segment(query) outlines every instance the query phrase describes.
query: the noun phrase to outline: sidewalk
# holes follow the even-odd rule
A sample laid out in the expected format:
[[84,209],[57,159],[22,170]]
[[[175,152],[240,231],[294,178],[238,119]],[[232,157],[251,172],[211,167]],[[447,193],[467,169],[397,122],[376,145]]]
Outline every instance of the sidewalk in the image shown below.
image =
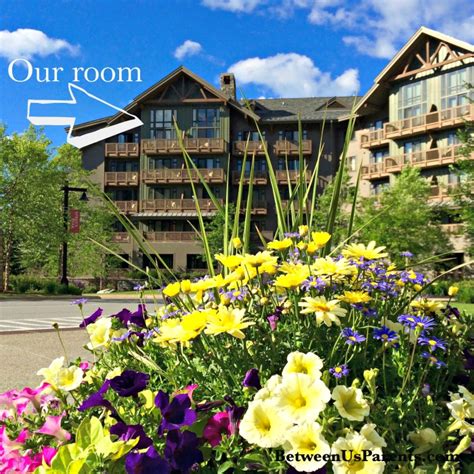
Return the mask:
[[[43,331],[18,334],[0,334],[0,393],[13,388],[21,388],[25,386],[35,387],[41,382],[41,378],[35,373],[40,369],[48,366],[53,359],[62,356],[64,352],[55,331]],[[73,330],[71,331],[62,331],[61,334],[69,359],[73,360],[79,356],[88,360],[93,356],[83,347],[88,341],[87,333],[83,330]]]

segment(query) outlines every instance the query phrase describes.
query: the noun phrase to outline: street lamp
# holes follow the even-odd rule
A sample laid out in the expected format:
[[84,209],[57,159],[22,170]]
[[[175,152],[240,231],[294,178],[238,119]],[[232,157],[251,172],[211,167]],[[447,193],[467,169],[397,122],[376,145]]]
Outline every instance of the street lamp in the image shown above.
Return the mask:
[[69,282],[67,276],[67,254],[68,250],[67,237],[68,230],[69,196],[69,192],[81,192],[82,194],[79,201],[88,201],[87,192],[87,188],[70,187],[67,182],[62,188],[64,194],[63,207],[63,219],[64,231],[65,233],[62,245],[62,271],[61,284],[68,286]]

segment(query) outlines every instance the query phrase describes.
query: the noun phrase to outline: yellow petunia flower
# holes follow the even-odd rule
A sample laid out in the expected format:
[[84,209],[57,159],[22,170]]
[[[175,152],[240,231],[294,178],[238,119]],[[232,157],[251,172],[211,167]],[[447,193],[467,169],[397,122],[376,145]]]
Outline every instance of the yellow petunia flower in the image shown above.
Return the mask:
[[382,251],[387,247],[383,246],[376,247],[376,241],[372,241],[366,246],[363,244],[350,244],[345,247],[342,251],[343,256],[347,258],[352,258],[358,260],[362,257],[368,260],[373,260],[383,258],[388,256],[388,254]]
[[275,397],[276,394],[282,381],[282,376],[278,374],[275,374],[268,379],[263,388],[262,388],[254,395],[254,400],[266,400]]
[[284,442],[288,429],[292,426],[293,421],[283,416],[281,412],[274,405],[271,400],[258,400],[250,403],[246,412],[239,426],[239,434],[248,442],[264,448],[274,448],[279,446]]
[[412,432],[411,431],[408,435],[409,440],[414,444],[416,448],[413,452],[415,454],[420,454],[428,451],[432,449],[436,443],[438,439],[436,433],[432,428],[426,428]]
[[100,318],[94,323],[88,325],[86,329],[89,335],[90,341],[87,345],[88,348],[92,350],[101,347],[106,347],[109,343],[111,339],[111,334],[112,322],[111,318]]
[[[345,438],[339,437],[332,445],[331,453],[339,455],[339,460],[333,461],[333,469],[335,474],[383,474],[385,467],[385,462],[381,461],[383,454],[381,448],[376,446],[370,441],[360,434],[355,432],[349,432]],[[370,456],[363,456],[369,451]]]
[[360,389],[352,387],[347,387],[343,385],[338,385],[333,390],[332,397],[335,401],[335,405],[340,415],[344,418],[354,421],[363,421],[365,417],[369,415],[370,411],[370,408],[367,402],[363,397],[362,391]]
[[376,425],[373,423],[368,423],[363,426],[360,430],[360,434],[377,447],[381,448],[383,447],[387,447],[387,444],[383,437],[379,435],[375,429]]
[[315,353],[303,353],[296,351],[287,355],[287,363],[282,372],[283,376],[293,373],[298,373],[307,375],[314,379],[319,379],[321,376],[321,370],[323,366],[322,360]]
[[324,466],[328,462],[322,458],[329,454],[331,450],[328,443],[322,434],[322,428],[319,423],[312,421],[306,421],[293,427],[289,430],[286,437],[286,441],[284,445],[285,455],[292,454],[293,460],[287,462],[299,472],[315,472]]
[[273,250],[281,251],[287,249],[293,245],[293,242],[291,238],[286,238],[282,240],[275,240],[268,243],[267,244],[267,248]]
[[322,380],[318,379],[314,379],[307,375],[299,373],[291,373],[284,376],[275,396],[273,399],[282,414],[297,423],[316,419],[321,411],[323,411],[331,397],[329,390]]
[[372,298],[367,292],[361,291],[344,291],[344,294],[336,297],[339,300],[347,303],[352,304],[366,303],[372,300]]
[[50,384],[54,390],[58,390],[71,391],[77,388],[82,382],[84,374],[83,370],[76,366],[64,367],[64,356],[53,360],[49,366],[49,367],[40,369],[36,374],[43,377],[44,381]]
[[243,256],[239,255],[228,255],[226,256],[222,254],[215,254],[215,259],[221,263],[224,267],[229,268],[233,268],[238,267],[241,263],[243,259]]
[[248,321],[244,317],[245,313],[245,309],[230,309],[224,306],[220,306],[215,315],[209,315],[208,322],[205,333],[214,335],[223,333],[227,333],[237,338],[242,339],[246,336],[244,334],[241,330],[246,328],[256,323]]
[[316,320],[318,326],[323,323],[328,327],[332,326],[333,323],[339,326],[340,322],[339,317],[344,317],[348,313],[346,309],[339,307],[339,300],[332,300],[328,301],[324,296],[318,297],[307,297],[303,298],[299,305],[301,308],[301,314],[315,314]]

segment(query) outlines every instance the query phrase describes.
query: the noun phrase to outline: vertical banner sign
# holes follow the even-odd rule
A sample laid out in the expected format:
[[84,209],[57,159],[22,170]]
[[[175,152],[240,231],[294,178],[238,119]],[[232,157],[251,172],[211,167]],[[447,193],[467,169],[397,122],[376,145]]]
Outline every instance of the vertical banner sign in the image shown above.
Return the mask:
[[70,233],[79,233],[80,229],[80,211],[77,209],[71,209],[70,212]]

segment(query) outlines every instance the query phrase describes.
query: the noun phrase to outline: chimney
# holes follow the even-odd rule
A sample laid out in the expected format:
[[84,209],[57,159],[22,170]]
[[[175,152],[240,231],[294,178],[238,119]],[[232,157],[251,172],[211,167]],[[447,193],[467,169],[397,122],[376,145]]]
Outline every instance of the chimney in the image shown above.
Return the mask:
[[220,77],[220,86],[222,93],[228,97],[228,98],[236,100],[236,86],[234,74],[230,73],[223,73]]

